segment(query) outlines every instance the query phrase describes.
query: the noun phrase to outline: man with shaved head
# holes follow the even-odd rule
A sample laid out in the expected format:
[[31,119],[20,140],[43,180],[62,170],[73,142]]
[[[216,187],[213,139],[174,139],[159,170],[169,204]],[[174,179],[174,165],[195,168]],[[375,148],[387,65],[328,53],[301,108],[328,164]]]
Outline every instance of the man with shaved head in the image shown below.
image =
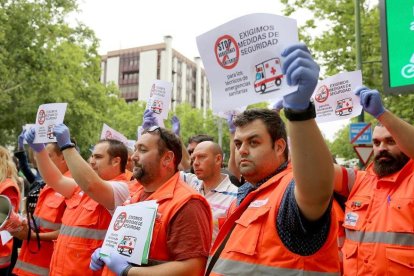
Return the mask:
[[205,141],[198,144],[191,155],[192,163],[195,174],[181,172],[182,179],[200,193],[205,196],[211,207],[213,218],[214,227],[213,228],[213,242],[217,234],[220,226],[225,219],[227,211],[232,201],[236,198],[238,188],[234,185],[231,182],[228,175],[221,173],[221,169],[223,160],[223,153],[221,147],[216,143],[209,141]]

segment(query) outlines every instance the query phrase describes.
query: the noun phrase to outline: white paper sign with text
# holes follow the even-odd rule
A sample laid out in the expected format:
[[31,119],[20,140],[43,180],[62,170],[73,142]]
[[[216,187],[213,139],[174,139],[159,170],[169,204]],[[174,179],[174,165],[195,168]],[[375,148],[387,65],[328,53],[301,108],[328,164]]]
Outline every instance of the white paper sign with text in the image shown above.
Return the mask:
[[146,109],[153,111],[155,117],[156,117],[160,126],[163,126],[163,120],[168,118],[168,114],[170,107],[171,100],[171,96],[173,84],[169,82],[161,80],[155,80],[152,85],[150,93],[150,97],[147,102],[147,105]]
[[56,138],[53,133],[54,127],[55,125],[63,123],[64,118],[67,106],[67,103],[52,103],[48,104],[44,104],[40,105],[37,112],[36,121],[36,135],[33,143],[45,143],[56,142]]
[[296,86],[289,87],[282,72],[283,59],[280,54],[286,47],[298,42],[297,20],[281,16],[261,13],[263,14],[252,14],[240,17],[229,22],[197,37],[197,46],[205,68],[212,94],[212,104],[214,112],[230,110],[251,104],[277,98],[290,93],[296,91]]
[[121,133],[113,129],[104,123],[100,138],[101,139],[111,139],[119,141],[127,145],[128,141],[128,139]]
[[119,206],[115,211],[105,237],[100,254],[105,255],[110,255],[110,253],[115,251],[122,256],[129,262],[140,265],[148,263],[149,250],[151,242],[154,223],[157,212],[158,204],[154,201],[146,201],[124,206]]
[[316,112],[316,119],[317,123],[329,122],[352,118],[358,116],[362,110],[359,99],[353,92],[357,87],[362,86],[362,79],[361,70],[356,71],[340,73],[336,75],[329,77],[324,80],[319,82],[314,92],[312,97],[314,101]]

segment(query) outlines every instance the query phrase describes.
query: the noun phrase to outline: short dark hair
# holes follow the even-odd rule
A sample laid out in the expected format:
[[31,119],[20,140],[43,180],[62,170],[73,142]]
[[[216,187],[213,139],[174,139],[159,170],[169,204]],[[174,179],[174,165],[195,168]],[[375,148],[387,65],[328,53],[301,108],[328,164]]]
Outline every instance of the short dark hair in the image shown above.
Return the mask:
[[188,144],[189,144],[193,142],[198,143],[196,144],[206,141],[214,141],[214,138],[212,136],[205,134],[196,134],[198,135],[191,136],[188,140]]
[[120,157],[121,158],[120,167],[122,173],[124,173],[126,168],[126,166],[128,159],[128,152],[127,148],[124,143],[121,142],[117,140],[111,139],[100,139],[97,144],[104,143],[108,143],[109,146],[107,151],[111,159],[116,157]]
[[[236,116],[233,122],[236,127],[241,127],[251,123],[256,120],[260,120],[264,123],[271,138],[272,142],[272,147],[274,146],[274,142],[281,138],[282,138],[287,142],[287,134],[285,125],[283,121],[279,115],[275,110],[263,109],[256,109],[252,109],[246,110],[242,113]],[[288,158],[289,150],[287,143],[286,146],[284,153],[286,159]]]
[[[166,152],[167,150],[171,150],[174,154],[174,167],[175,171],[178,171],[178,165],[180,164],[182,157],[182,145],[181,141],[179,137],[169,130],[164,128],[158,127],[153,127],[155,128],[151,128],[144,130],[142,134],[148,133],[152,135],[157,135],[159,136],[158,145],[158,149],[160,156]],[[154,131],[157,130],[159,131]],[[154,134],[157,133],[159,134]]]

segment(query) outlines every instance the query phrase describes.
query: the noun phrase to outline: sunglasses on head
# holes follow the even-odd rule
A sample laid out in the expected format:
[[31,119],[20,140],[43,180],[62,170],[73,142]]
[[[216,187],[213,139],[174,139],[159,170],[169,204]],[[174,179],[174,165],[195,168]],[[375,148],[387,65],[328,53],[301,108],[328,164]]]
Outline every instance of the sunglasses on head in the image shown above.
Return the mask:
[[164,135],[162,130],[160,126],[155,125],[150,127],[143,132],[143,134],[147,133],[151,133],[157,131],[158,129],[158,132],[162,141],[163,141],[168,149],[171,150],[171,147]]

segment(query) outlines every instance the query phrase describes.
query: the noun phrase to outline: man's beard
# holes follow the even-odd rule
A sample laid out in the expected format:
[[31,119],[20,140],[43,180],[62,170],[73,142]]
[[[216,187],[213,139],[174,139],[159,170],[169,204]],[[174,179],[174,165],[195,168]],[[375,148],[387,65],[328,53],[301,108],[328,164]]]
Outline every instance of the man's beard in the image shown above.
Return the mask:
[[[382,151],[375,157],[374,161],[374,165],[373,169],[376,174],[381,178],[385,176],[390,175],[402,169],[409,160],[409,157],[403,153],[402,152],[398,155],[394,156],[390,154],[390,153],[386,151]],[[389,159],[387,160],[381,160],[379,159],[383,157],[385,157]]]
[[141,180],[144,175],[145,175],[145,171],[142,164],[135,164],[133,170],[133,175],[136,180]]

